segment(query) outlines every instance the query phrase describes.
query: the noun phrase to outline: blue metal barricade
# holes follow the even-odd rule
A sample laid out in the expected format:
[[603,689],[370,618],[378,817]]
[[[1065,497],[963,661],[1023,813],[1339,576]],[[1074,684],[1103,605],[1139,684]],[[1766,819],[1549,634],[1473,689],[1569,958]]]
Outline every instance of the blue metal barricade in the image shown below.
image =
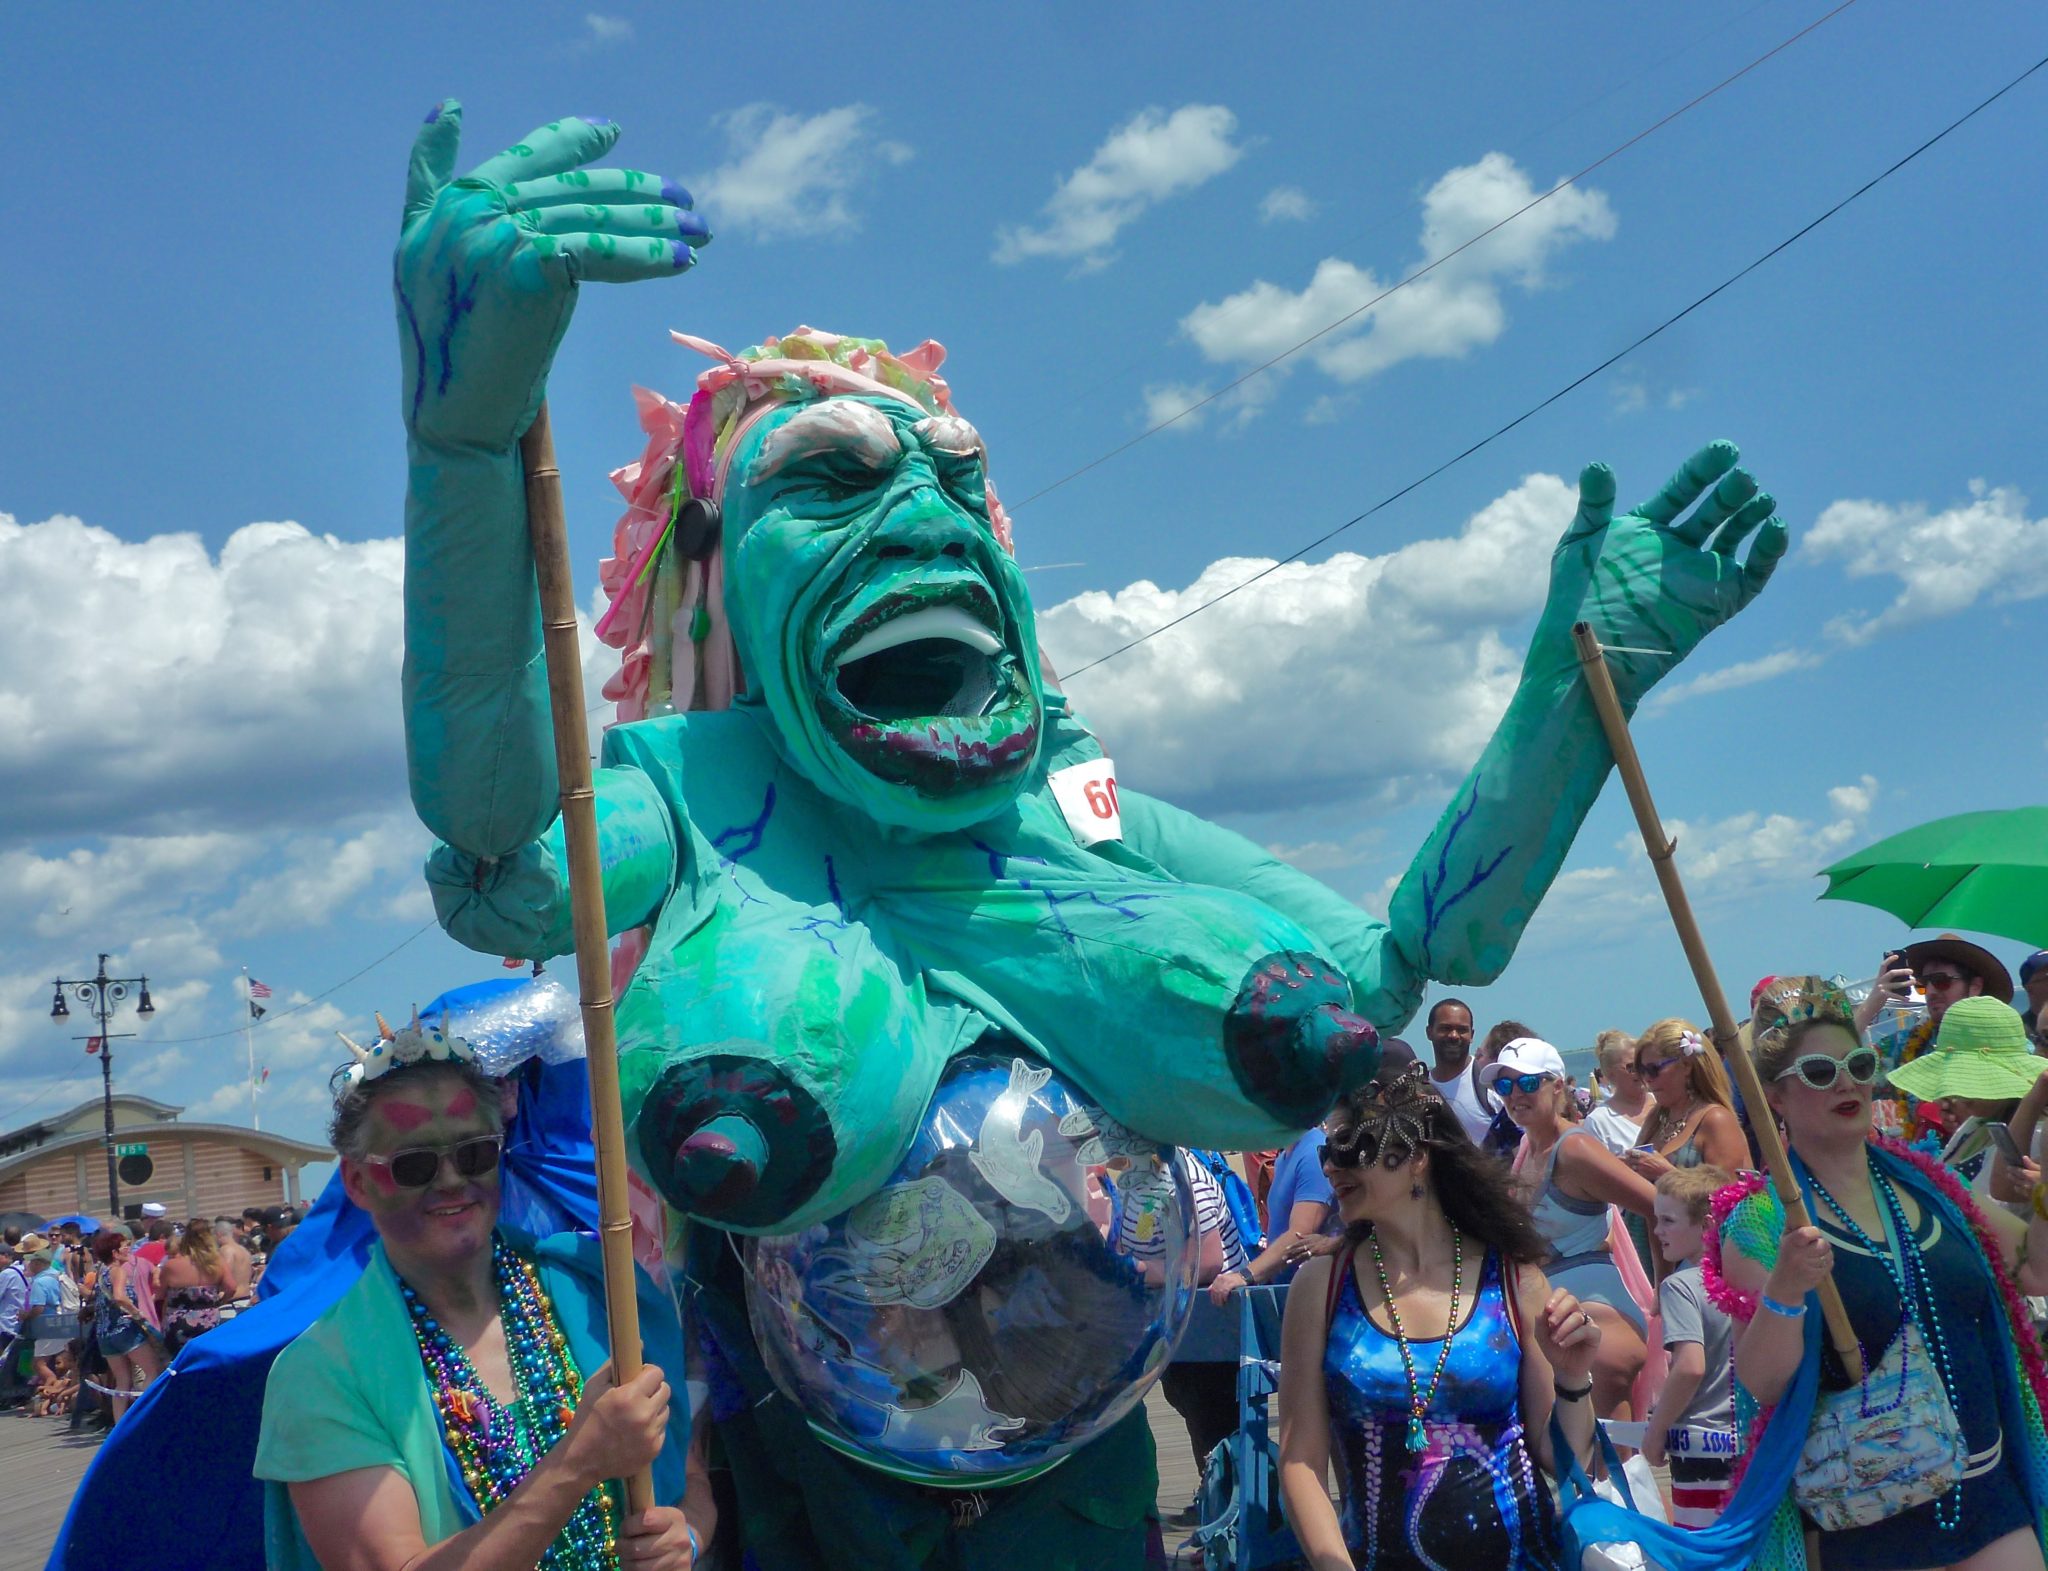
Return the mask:
[[1278,1388],[1282,1317],[1287,1290],[1286,1286],[1245,1288],[1234,1297],[1239,1312],[1238,1427],[1204,1462],[1200,1499],[1202,1520],[1193,1537],[1203,1547],[1206,1571],[1266,1571],[1300,1564],[1300,1549],[1282,1514],[1278,1485],[1278,1425],[1273,1409]]

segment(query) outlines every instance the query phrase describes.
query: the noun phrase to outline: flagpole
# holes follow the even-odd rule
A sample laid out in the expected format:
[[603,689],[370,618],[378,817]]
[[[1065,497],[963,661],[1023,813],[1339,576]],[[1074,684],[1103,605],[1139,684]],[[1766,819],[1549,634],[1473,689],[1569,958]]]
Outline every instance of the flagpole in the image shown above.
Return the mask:
[[244,1033],[248,1070],[248,1092],[252,1130],[261,1129],[258,1117],[253,1044],[254,1005],[247,965],[241,968],[244,981],[245,1007]]

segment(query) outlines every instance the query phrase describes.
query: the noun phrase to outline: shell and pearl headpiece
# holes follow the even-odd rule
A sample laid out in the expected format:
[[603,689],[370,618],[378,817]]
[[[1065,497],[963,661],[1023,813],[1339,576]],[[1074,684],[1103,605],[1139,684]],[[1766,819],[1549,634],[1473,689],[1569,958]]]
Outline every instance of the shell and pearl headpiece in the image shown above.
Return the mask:
[[425,1060],[438,1061],[474,1062],[476,1055],[471,1045],[461,1037],[448,1034],[437,1025],[423,1024],[416,1009],[409,1025],[395,1033],[380,1014],[376,1015],[378,1038],[367,1048],[342,1032],[336,1033],[355,1061],[346,1068],[345,1082],[352,1087],[379,1077],[395,1067]]

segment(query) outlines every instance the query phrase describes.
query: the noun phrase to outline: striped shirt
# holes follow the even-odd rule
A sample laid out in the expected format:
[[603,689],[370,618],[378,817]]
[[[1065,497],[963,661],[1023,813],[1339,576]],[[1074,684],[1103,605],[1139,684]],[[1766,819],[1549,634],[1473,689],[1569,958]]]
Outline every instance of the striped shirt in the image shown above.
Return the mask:
[[[1162,1169],[1148,1174],[1124,1174],[1119,1183],[1121,1215],[1117,1250],[1139,1260],[1164,1254],[1164,1236],[1159,1227],[1159,1214],[1174,1192],[1167,1175]],[[1176,1153],[1193,1195],[1197,1234],[1218,1233],[1221,1239],[1224,1270],[1242,1271],[1249,1265],[1249,1256],[1216,1178],[1198,1160]]]

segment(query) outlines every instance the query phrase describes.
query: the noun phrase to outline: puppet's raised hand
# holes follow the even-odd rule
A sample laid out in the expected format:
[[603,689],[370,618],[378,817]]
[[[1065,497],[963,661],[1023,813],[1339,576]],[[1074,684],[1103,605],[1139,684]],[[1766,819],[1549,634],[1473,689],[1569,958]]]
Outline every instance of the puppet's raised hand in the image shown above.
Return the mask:
[[[1355,991],[1413,999],[1425,978],[1476,986],[1497,978],[1558,869],[1613,763],[1578,667],[1571,626],[1586,620],[1609,650],[1608,664],[1624,705],[1631,708],[1711,631],[1755,598],[1785,551],[1786,531],[1727,441],[1701,448],[1652,500],[1616,516],[1613,473],[1599,463],[1583,471],[1579,511],[1553,556],[1550,590],[1515,695],[1486,748],[1391,897],[1390,943],[1373,957],[1377,969],[1352,977]],[[1756,537],[1745,561],[1736,555],[1752,532]]]
[[459,179],[454,177],[462,110],[451,98],[430,114],[412,149],[394,279],[404,372],[404,409],[409,435],[432,447],[509,451],[532,420],[582,280],[622,282],[681,273],[710,238],[687,193],[673,181],[635,171],[583,167],[608,152],[620,134],[617,125],[578,117],[552,122]]
[[[1615,479],[1606,464],[1590,464],[1580,475],[1580,509],[1553,555],[1549,594],[1525,666],[1524,683],[1542,682],[1577,668],[1570,630],[1576,621],[1589,621],[1603,645],[1619,650],[1608,661],[1624,705],[1631,708],[1708,634],[1748,604],[1767,582],[1787,547],[1787,529],[1774,516],[1774,500],[1736,463],[1739,452],[1733,442],[1716,441],[1697,451],[1656,496],[1623,514],[1614,515]],[[1752,533],[1756,536],[1744,561],[1737,554]]]

